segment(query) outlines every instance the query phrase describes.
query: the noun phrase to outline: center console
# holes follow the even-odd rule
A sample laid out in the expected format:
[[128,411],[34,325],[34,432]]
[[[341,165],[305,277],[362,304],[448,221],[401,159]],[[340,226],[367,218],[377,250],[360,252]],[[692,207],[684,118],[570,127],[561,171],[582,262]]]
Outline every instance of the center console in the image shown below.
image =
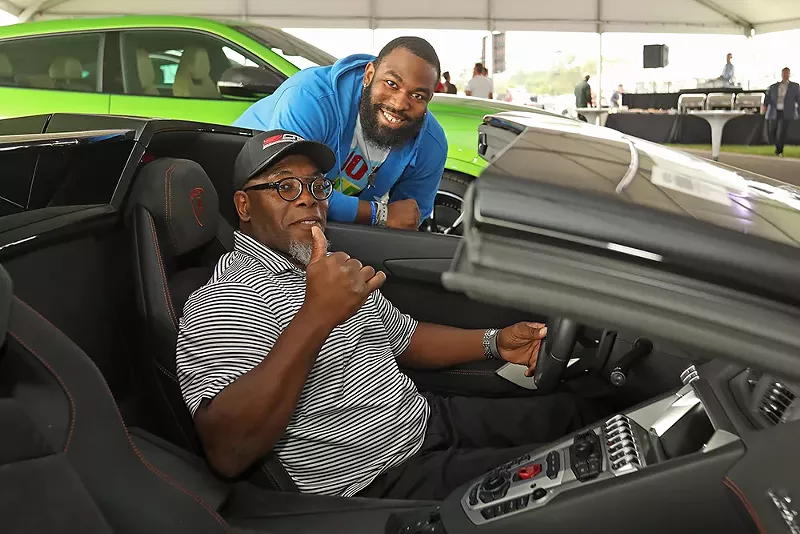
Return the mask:
[[[479,525],[513,515],[544,507],[557,496],[600,481],[626,475],[670,459],[701,450],[707,451],[729,441],[715,436],[715,430],[701,401],[690,384],[674,395],[630,413],[613,416],[597,426],[584,431],[547,449],[524,455],[498,467],[473,483],[461,499],[462,508],[472,523]],[[737,439],[731,433],[729,439]]]
[[[711,531],[741,532],[741,524],[721,514],[724,525],[719,525],[717,515],[705,513],[713,503],[703,499],[723,499],[719,490],[727,470],[743,453],[743,446],[712,391],[703,392],[699,382],[693,382],[674,393],[613,417],[549,446],[533,450],[500,466],[463,486],[441,505],[433,518],[417,518],[399,530],[407,534],[418,532],[529,532],[532,525],[542,528],[539,532],[576,532],[590,527],[593,532],[642,532],[644,527],[634,521],[637,514],[647,518],[647,532],[675,532],[695,513],[698,517],[696,526]],[[610,521],[604,529],[597,521]]]

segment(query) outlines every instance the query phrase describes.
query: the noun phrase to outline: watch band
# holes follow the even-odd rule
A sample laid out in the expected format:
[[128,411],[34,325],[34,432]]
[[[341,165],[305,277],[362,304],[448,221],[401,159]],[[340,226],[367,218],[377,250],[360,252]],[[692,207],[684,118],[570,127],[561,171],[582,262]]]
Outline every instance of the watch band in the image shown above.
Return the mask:
[[497,347],[497,336],[500,330],[495,328],[490,328],[485,331],[483,337],[483,353],[485,358],[489,360],[494,359],[502,360],[502,358]]
[[388,204],[382,201],[378,201],[376,204],[376,209],[375,226],[382,227],[386,227],[387,223],[388,215]]

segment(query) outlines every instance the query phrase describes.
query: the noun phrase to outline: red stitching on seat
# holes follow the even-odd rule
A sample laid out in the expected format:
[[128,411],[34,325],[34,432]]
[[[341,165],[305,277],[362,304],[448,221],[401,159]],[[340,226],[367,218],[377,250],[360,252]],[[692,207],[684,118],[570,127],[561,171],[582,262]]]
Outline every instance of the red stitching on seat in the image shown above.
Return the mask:
[[726,476],[723,481],[723,482],[739,499],[743,504],[754,521],[759,532],[763,534],[766,532],[756,512],[743,492],[730,478]]
[[171,224],[171,185],[172,175],[175,168],[180,161],[176,161],[169,167],[165,173],[165,196],[166,208],[165,212],[168,229],[175,247],[178,247],[178,242]]
[[[115,400],[104,378],[100,379],[113,403],[123,429],[130,445],[139,459],[147,469],[169,484],[187,495],[204,508],[227,533],[232,533],[225,520],[204,501],[200,496],[185,488],[178,482],[169,477],[147,461],[135,445],[125,424]],[[8,331],[18,341],[53,374],[70,400],[73,414],[75,414],[74,401],[66,385],[52,367],[30,347],[20,340],[18,336]],[[40,318],[63,335],[61,331],[47,319],[21,299],[16,299]],[[75,420],[73,415],[68,442],[71,438]]]
[[[48,370],[56,379],[66,394],[70,405],[70,423],[67,438],[64,447],[63,452],[67,452],[72,438],[75,425],[76,415],[76,411],[74,399],[61,378],[52,368],[49,364],[37,356],[37,358]],[[36,353],[23,341],[17,335],[10,331],[8,333],[27,350],[36,356]]]
[[152,217],[148,216],[157,257],[158,262],[162,279],[162,287],[167,308],[174,325],[177,327],[179,323],[178,324],[177,314],[174,309],[168,289],[168,283],[157,237],[155,225]]

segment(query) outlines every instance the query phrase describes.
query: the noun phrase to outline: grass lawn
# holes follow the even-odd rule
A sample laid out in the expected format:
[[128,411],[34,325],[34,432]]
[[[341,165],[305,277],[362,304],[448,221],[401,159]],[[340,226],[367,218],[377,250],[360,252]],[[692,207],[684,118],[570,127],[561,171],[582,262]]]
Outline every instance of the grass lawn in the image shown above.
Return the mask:
[[[728,145],[722,144],[720,148],[721,152],[726,152],[751,155],[774,156],[774,146],[770,145],[751,146],[747,145]],[[668,144],[666,145],[678,149],[685,149],[706,151],[711,153],[711,145],[673,144]],[[800,158],[800,146],[785,146],[784,151],[784,157],[796,158]]]

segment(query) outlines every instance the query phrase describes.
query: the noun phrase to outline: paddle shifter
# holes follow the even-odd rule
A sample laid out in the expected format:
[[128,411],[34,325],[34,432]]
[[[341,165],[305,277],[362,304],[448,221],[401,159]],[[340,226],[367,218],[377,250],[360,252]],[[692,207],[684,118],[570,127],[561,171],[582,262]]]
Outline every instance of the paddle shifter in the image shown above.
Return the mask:
[[557,387],[563,376],[578,337],[580,325],[571,319],[563,318],[557,318],[547,325],[548,334],[541,346],[534,373],[534,380],[539,391],[551,391]]

